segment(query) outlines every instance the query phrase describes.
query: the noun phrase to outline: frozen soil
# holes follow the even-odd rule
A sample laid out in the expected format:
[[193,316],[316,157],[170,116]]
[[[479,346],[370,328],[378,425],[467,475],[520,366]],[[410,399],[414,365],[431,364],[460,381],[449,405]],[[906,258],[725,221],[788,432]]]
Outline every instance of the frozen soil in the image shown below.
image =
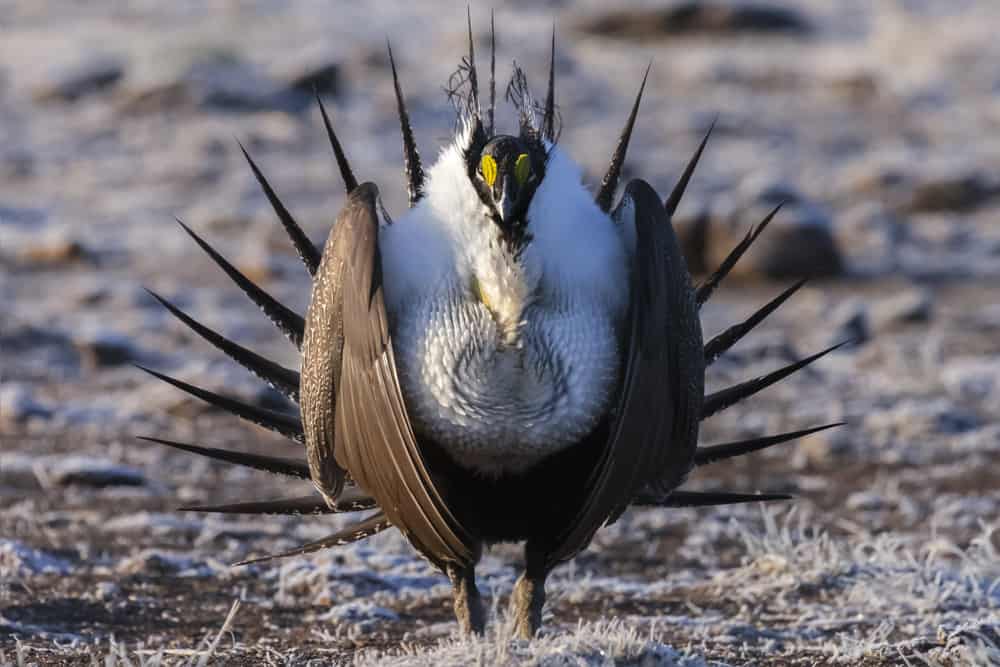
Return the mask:
[[[313,239],[320,243],[344,198],[315,105],[303,91],[318,86],[358,174],[379,184],[390,211],[404,207],[400,141],[383,39],[391,38],[425,162],[452,129],[453,115],[441,88],[464,50],[464,5],[374,2],[357,9],[314,3],[134,3],[105,11],[86,3],[10,0],[0,20],[0,664],[328,664],[849,664],[1000,664],[1000,233],[999,45],[994,37],[1000,11],[991,0],[785,3],[788,14],[752,30],[716,21],[662,33],[605,16],[603,3],[496,4],[501,86],[515,57],[541,91],[552,22],[558,27],[557,87],[565,145],[596,182],[604,170],[646,63],[653,62],[625,178],[641,176],[666,193],[713,118],[716,131],[677,217],[679,228],[709,220],[708,259],[743,232],[775,191],[790,195],[795,206],[767,232],[782,240],[799,223],[828,228],[841,266],[838,275],[811,282],[709,371],[708,387],[719,389],[850,337],[857,342],[702,425],[702,443],[710,444],[836,422],[846,425],[753,456],[696,470],[686,488],[793,493],[794,503],[701,510],[631,510],[550,579],[545,632],[532,643],[509,640],[504,609],[521,560],[516,545],[494,548],[478,571],[494,612],[484,639],[455,638],[448,584],[395,533],[309,556],[233,569],[229,563],[317,539],[333,531],[338,518],[237,518],[178,512],[177,506],[302,495],[309,485],[202,460],[134,439],[146,435],[249,451],[296,455],[292,444],[209,408],[135,369],[138,363],[271,408],[282,401],[172,318],[141,288],[150,287],[227,336],[290,367],[298,355],[175,224],[180,217],[271,293],[302,313],[309,284],[232,139],[242,140]],[[790,283],[768,279],[771,258],[805,252],[792,240],[748,260],[748,269],[723,285],[702,312],[707,336],[748,315]],[[485,37],[489,7],[472,7],[477,36]]]

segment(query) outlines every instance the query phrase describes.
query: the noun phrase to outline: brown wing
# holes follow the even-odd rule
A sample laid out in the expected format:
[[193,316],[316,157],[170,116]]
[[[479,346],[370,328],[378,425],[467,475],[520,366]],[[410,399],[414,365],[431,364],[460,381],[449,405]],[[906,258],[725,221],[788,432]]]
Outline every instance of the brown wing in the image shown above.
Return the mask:
[[[304,359],[302,390],[303,412],[312,465],[314,460],[324,468],[321,474],[346,470],[359,486],[373,496],[388,518],[429,559],[441,568],[448,562],[464,565],[473,562],[475,543],[445,505],[426,466],[413,433],[398,380],[383,297],[376,206],[378,189],[368,182],[353,190],[325,249],[307,319]],[[316,331],[316,350],[311,337],[314,325],[327,331]],[[305,418],[307,401],[321,401],[309,408],[310,417]]]
[[310,477],[329,505],[334,506],[344,486],[346,475],[335,459],[335,422],[337,389],[340,384],[341,362],[344,344],[342,313],[345,256],[350,246],[349,226],[340,223],[351,208],[350,202],[330,233],[315,276],[305,322],[302,346],[303,357],[300,382],[300,405]]
[[585,548],[601,525],[617,519],[640,489],[652,482],[676,487],[693,465],[704,376],[701,335],[694,290],[669,219],[655,191],[642,180],[631,181],[615,213],[616,217],[634,215],[637,240],[631,275],[630,321],[624,371],[617,407],[612,418],[609,440],[590,479],[587,495],[578,512],[548,553],[547,567],[553,567]]

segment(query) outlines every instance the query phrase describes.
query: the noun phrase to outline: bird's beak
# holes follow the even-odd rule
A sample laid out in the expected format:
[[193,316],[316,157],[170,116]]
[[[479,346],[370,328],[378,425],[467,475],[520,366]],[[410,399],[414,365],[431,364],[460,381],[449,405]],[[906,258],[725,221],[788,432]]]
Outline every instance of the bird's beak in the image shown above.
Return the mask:
[[504,224],[509,225],[512,223],[515,212],[517,201],[518,187],[515,180],[511,175],[505,176],[498,204],[499,213]]

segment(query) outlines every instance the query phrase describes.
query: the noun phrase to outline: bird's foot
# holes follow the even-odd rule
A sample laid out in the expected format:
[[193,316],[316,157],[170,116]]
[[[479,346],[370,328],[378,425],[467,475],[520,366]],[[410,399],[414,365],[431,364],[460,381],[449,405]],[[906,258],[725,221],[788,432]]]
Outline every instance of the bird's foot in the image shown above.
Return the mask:
[[463,568],[456,566],[451,566],[446,570],[453,587],[453,608],[462,635],[483,634],[485,625],[485,612],[480,594],[475,582],[474,567]]
[[531,577],[525,572],[516,583],[511,597],[510,606],[514,621],[514,636],[523,639],[532,639],[541,627],[543,606],[545,601],[544,577]]

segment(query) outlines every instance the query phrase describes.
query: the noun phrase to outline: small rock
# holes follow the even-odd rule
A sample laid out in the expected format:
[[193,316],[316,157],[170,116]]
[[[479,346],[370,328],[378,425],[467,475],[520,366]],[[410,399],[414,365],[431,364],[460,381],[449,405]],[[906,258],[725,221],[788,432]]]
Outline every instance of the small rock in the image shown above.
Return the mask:
[[585,32],[598,35],[625,39],[644,40],[686,35],[711,35],[722,36],[752,33],[780,34],[798,36],[803,36],[812,32],[812,24],[803,14],[793,9],[767,3],[743,3],[733,6],[716,2],[687,1],[673,4],[669,7],[657,9],[627,9],[615,10],[584,22],[580,27]]
[[966,212],[979,207],[1000,194],[1000,183],[978,170],[970,170],[963,173],[945,173],[923,177],[913,185],[911,195],[905,209],[910,213],[949,211]]
[[1000,360],[983,357],[962,357],[949,361],[940,376],[946,388],[955,398],[965,401],[983,402],[1000,400]]
[[[310,95],[269,77],[254,66],[229,53],[212,53],[195,62],[172,80],[161,82],[142,90],[132,92],[122,104],[121,110],[128,113],[143,113],[188,106],[241,112],[268,111],[272,110],[298,112],[307,107],[310,101]],[[300,78],[309,74],[318,79],[322,77],[323,71],[299,72]],[[302,85],[312,85],[303,79]]]
[[708,211],[702,211],[692,216],[673,218],[671,221],[687,265],[688,271],[694,275],[707,274],[710,270],[706,263],[706,258],[710,218]]
[[94,596],[97,600],[106,601],[111,601],[121,596],[122,590],[120,586],[113,582],[106,581],[98,583],[95,589]]
[[57,101],[70,102],[104,90],[118,83],[124,75],[124,64],[120,59],[108,56],[96,56],[89,60],[53,74],[51,80],[37,87],[34,92],[34,98],[38,101]]
[[52,417],[53,412],[50,407],[36,400],[29,385],[6,381],[0,387],[0,424],[20,424],[33,419],[48,419]]
[[72,564],[67,560],[30,547],[22,542],[6,539],[0,539],[0,577],[13,579],[22,576],[33,574],[53,574],[66,575],[72,572]]
[[742,186],[726,210],[713,211],[709,221],[705,246],[705,265],[713,271],[745,236],[750,224],[759,224],[779,203],[784,205],[761,235],[733,268],[730,275],[746,277],[763,277],[775,279],[818,278],[837,276],[844,272],[844,262],[832,232],[832,220],[825,208],[807,198],[788,183],[750,181],[750,186]]
[[841,461],[853,455],[853,447],[849,432],[842,428],[836,428],[811,435],[797,444],[793,456],[793,464],[796,468],[801,469],[809,465],[824,469],[836,462]]
[[34,208],[23,208],[0,205],[0,226],[7,225],[27,229],[34,229],[40,227],[44,222],[46,218],[46,214],[43,210]]
[[128,337],[120,334],[109,332],[97,332],[75,340],[74,345],[80,356],[82,363],[90,369],[97,369],[122,365],[137,360],[140,356],[136,348]]
[[317,83],[325,73],[320,69],[292,72],[287,83],[270,77],[251,64],[230,53],[213,52],[202,56],[185,70],[140,89],[130,91],[119,105],[119,113],[140,114],[187,108],[216,109],[240,112],[273,111],[299,112],[308,107],[311,100],[311,88],[308,94],[292,85],[298,83],[308,88],[314,81],[306,79],[311,75]]
[[23,263],[38,267],[46,267],[61,266],[91,260],[95,257],[81,242],[75,239],[59,236],[54,237],[42,238],[35,243],[23,247],[19,250],[18,258]]
[[146,479],[140,471],[133,468],[109,462],[80,457],[69,457],[47,468],[44,472],[46,483],[59,486],[69,486],[74,485],[98,488],[104,488],[116,486],[142,486],[146,484]]
[[204,576],[210,573],[211,569],[205,563],[195,560],[189,556],[151,549],[147,549],[135,555],[122,560],[115,569],[119,574],[140,574],[150,576],[163,576],[168,575],[191,574]]
[[896,505],[878,493],[873,491],[858,491],[849,495],[845,503],[847,508],[854,511],[877,511],[891,507]]
[[140,115],[187,107],[194,105],[194,97],[186,85],[181,82],[169,82],[165,83],[159,83],[136,90],[129,91],[123,98],[117,109],[119,113],[130,115]]
[[932,295],[925,289],[910,289],[892,297],[877,301],[872,304],[870,313],[873,327],[878,330],[885,330],[904,325],[928,323],[933,319],[934,302]]
[[872,334],[872,325],[868,307],[861,299],[845,301],[835,308],[831,317],[832,327],[835,332],[830,344],[838,344],[845,341],[851,341],[850,347],[857,347],[871,340]]
[[308,58],[286,67],[280,76],[290,90],[310,96],[315,92],[321,95],[335,95],[341,91],[341,64],[330,56]]

